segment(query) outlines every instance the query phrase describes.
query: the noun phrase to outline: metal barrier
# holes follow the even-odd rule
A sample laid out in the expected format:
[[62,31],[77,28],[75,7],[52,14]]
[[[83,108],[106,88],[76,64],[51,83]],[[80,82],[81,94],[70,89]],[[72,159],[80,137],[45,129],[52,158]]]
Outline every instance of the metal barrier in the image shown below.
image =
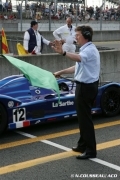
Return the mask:
[[[7,37],[8,46],[9,48],[9,52],[14,54],[17,55],[18,55],[17,49],[17,45],[16,47],[17,43],[19,43],[23,44],[23,38],[19,37],[15,37],[17,36],[13,37]],[[1,43],[0,44],[0,50],[1,52],[0,53],[2,53]],[[1,41],[1,38],[0,40]]]
[[16,37],[12,37],[14,38],[9,38],[7,39],[8,43],[9,51],[12,53],[17,55],[18,54],[17,49],[17,43],[19,43],[23,44],[23,39],[18,38]]
[[[51,53],[53,54],[43,54],[35,56],[14,56],[17,58],[34,65],[51,72],[55,72],[60,70],[63,69],[73,66],[75,63],[74,61],[70,61],[69,58],[63,56],[56,53]],[[118,50],[106,50],[104,51],[100,51],[101,63],[101,71],[100,75],[101,77],[101,81],[113,81],[120,82],[120,51]],[[13,66],[12,64],[7,61],[6,61],[4,57],[0,57],[1,67],[0,79],[7,76],[20,73],[18,69],[14,67]]]
[[[9,49],[9,52],[15,54],[13,55],[18,55],[17,48],[17,43],[21,43],[23,46],[23,37],[19,37],[15,36],[14,37],[10,36],[7,36],[7,40]],[[43,50],[42,53],[45,54],[50,53],[54,53],[54,51],[51,47],[44,44]],[[0,44],[0,53],[2,53],[1,42]],[[1,36],[0,38],[0,43],[1,41]]]

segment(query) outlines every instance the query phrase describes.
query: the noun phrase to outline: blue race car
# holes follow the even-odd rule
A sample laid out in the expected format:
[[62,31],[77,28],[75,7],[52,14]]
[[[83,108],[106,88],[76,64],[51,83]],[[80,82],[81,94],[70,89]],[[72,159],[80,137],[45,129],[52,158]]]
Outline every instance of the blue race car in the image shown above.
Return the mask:
[[[75,92],[76,85],[72,78],[61,78],[57,80],[59,86],[60,94],[60,103],[58,103],[58,99],[59,99],[57,94],[54,90],[48,89],[32,86],[30,82],[26,79],[24,75],[13,75],[0,80],[0,133],[3,133],[7,127],[10,129],[14,129],[32,125],[44,122],[56,121],[59,120],[72,117],[77,116],[76,113],[74,100]],[[113,116],[117,115],[120,111],[120,84],[112,82],[107,82],[103,83],[99,83],[99,91],[91,111],[92,114],[102,113],[108,116]]]

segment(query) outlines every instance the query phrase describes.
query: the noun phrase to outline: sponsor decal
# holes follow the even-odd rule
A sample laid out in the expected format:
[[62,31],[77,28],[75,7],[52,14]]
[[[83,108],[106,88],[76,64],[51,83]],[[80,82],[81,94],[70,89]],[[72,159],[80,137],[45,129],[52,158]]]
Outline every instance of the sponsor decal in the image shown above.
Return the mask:
[[37,124],[38,124],[42,121],[39,120],[34,123]]
[[95,111],[90,112],[93,114],[94,114],[97,112]]
[[32,90],[39,88],[34,86],[29,86],[29,89]]
[[41,99],[41,96],[37,96],[32,99],[37,100]]
[[66,118],[67,118],[71,116],[67,115],[65,116],[63,117]]
[[73,116],[77,116],[77,114],[73,114],[72,116],[75,117]]
[[9,109],[10,108],[14,106],[14,102],[13,101],[9,101],[8,104]]
[[71,101],[69,100],[64,102],[60,101],[60,103],[54,102],[52,103],[52,107],[56,107],[69,106],[74,105],[74,101]]
[[35,90],[36,95],[37,94],[40,94],[40,90],[36,89],[38,90]]

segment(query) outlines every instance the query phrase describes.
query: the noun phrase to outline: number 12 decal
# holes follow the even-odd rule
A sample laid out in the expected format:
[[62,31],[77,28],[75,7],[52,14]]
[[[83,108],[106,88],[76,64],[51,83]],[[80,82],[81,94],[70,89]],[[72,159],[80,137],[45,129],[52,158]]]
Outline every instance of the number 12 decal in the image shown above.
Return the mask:
[[20,108],[16,109],[13,109],[13,121],[14,123],[17,122],[26,120],[26,109],[24,108]]

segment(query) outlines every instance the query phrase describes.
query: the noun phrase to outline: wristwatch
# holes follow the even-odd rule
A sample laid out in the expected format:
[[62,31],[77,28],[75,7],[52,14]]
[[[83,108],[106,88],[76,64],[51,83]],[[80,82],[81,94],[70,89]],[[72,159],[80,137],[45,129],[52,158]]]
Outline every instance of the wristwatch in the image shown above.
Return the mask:
[[66,56],[66,51],[64,51],[63,54],[63,56]]

